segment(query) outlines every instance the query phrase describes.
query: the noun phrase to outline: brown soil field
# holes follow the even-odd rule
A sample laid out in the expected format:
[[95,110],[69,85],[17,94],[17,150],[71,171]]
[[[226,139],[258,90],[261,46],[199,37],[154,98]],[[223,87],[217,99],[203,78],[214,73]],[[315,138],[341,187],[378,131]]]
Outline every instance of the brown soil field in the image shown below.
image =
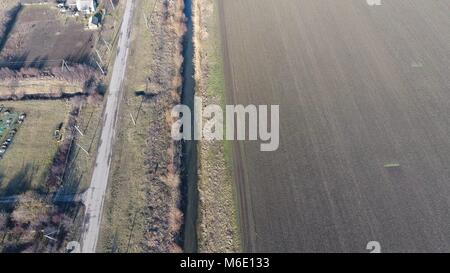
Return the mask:
[[74,19],[59,14],[57,9],[50,5],[34,6],[23,6],[19,12],[6,42],[0,53],[0,66],[6,66],[12,68],[19,68],[25,66],[31,66],[39,68],[47,66],[60,65],[63,59],[72,63],[85,63],[89,61],[89,56],[96,40],[95,37],[95,32],[84,30],[83,25]]
[[[226,81],[230,102],[244,104],[280,104],[280,148],[275,152],[259,152],[259,142],[236,142],[234,148],[236,177],[239,191],[244,250],[260,252],[368,252],[365,247],[369,241],[380,241],[382,252],[450,252],[450,54],[450,3],[446,1],[399,0],[383,1],[381,6],[368,6],[366,1],[296,0],[259,0],[229,1],[221,0],[221,16],[226,66]],[[383,166],[389,163],[399,163],[401,167],[389,169]]]

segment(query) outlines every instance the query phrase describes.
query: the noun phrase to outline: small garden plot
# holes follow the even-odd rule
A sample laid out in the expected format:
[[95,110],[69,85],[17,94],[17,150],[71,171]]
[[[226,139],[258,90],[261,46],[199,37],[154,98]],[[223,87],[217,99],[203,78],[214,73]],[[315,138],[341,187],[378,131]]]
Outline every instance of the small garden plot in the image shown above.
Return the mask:
[[[17,124],[3,131],[3,139],[8,137],[12,130],[17,129],[11,144],[1,160],[0,161],[0,196],[10,196],[20,194],[28,190],[37,190],[45,188],[46,179],[52,164],[54,158],[60,144],[55,137],[55,128],[66,122],[72,105],[63,100],[53,100],[51,101],[11,101],[3,102],[5,108],[10,109],[10,113],[2,116],[4,123],[11,118],[11,124]],[[21,113],[26,113],[26,117],[22,124],[20,124],[20,128],[14,127],[19,125]]]

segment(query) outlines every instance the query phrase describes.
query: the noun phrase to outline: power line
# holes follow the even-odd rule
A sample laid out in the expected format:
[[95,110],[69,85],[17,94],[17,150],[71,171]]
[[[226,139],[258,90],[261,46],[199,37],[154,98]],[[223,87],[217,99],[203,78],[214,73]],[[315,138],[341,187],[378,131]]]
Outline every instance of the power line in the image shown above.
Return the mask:
[[51,62],[60,62],[64,60],[65,59],[55,59],[53,60],[39,60],[21,61],[0,61],[0,64],[17,64],[34,63]]

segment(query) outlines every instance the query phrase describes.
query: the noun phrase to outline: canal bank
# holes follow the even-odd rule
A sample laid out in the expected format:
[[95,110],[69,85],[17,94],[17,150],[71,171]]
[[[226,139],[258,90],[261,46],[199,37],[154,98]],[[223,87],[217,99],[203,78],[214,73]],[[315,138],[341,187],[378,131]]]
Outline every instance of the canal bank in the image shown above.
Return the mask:
[[[198,252],[237,252],[241,250],[238,217],[237,196],[233,178],[232,143],[228,141],[209,141],[203,140],[198,143],[197,155],[198,175],[197,185],[198,189],[198,200],[196,226],[197,246]],[[194,54],[193,61],[195,73],[195,95],[202,98],[203,106],[212,104],[219,105],[224,109],[226,103],[225,90],[225,84],[222,45],[219,18],[219,0],[192,0],[191,18],[193,26],[193,42]]]

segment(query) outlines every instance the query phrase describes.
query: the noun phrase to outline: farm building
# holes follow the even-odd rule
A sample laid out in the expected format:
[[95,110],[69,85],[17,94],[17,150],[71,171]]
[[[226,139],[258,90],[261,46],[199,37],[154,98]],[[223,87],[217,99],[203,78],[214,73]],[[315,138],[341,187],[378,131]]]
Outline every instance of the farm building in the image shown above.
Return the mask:
[[95,15],[93,16],[89,19],[89,23],[88,28],[91,29],[96,29],[98,28],[100,24],[100,20],[98,16]]

